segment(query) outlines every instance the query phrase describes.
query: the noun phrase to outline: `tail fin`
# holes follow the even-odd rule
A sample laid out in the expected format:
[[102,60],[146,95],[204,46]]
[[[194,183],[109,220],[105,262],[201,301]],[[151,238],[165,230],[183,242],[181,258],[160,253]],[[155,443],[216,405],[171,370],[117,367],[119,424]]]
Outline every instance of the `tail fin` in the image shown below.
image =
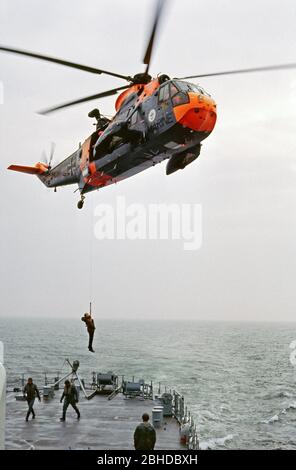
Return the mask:
[[37,163],[34,167],[29,166],[15,165],[10,165],[7,169],[24,173],[35,175],[39,175],[44,173],[48,171],[48,166],[45,164],[41,163]]

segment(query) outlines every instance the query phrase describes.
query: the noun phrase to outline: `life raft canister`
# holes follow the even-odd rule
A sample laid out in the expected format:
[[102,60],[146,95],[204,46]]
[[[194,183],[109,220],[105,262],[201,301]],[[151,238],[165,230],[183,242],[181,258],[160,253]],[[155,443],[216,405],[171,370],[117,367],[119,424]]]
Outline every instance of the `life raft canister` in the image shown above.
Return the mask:
[[186,424],[182,424],[180,428],[180,443],[184,445],[187,445],[189,441],[190,424],[188,423],[184,423]]

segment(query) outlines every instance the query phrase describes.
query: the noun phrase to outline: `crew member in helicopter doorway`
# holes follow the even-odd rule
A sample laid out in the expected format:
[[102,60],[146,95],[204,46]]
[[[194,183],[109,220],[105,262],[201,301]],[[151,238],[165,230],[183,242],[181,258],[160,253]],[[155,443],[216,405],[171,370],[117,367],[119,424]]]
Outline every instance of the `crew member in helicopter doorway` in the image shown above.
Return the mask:
[[85,313],[83,317],[80,319],[84,322],[85,322],[89,336],[89,343],[88,348],[90,352],[95,352],[92,346],[95,328],[94,320],[93,319],[90,313]]

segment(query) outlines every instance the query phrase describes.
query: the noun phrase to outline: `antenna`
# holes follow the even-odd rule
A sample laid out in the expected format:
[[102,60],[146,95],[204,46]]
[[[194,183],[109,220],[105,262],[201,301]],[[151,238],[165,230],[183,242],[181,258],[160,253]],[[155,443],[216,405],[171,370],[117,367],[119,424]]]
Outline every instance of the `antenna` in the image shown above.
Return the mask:
[[91,316],[91,312],[92,302],[90,302],[90,305],[89,312]]

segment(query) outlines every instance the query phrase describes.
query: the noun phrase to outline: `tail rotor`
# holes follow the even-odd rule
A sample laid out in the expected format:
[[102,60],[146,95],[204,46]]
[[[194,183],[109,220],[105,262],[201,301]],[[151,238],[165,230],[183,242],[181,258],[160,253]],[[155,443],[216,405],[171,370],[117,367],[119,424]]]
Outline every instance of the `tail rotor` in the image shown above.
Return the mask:
[[53,142],[51,142],[51,144],[49,156],[48,157],[45,151],[42,152],[42,157],[41,161],[47,166],[49,172],[52,167],[52,163],[56,146],[57,145]]

